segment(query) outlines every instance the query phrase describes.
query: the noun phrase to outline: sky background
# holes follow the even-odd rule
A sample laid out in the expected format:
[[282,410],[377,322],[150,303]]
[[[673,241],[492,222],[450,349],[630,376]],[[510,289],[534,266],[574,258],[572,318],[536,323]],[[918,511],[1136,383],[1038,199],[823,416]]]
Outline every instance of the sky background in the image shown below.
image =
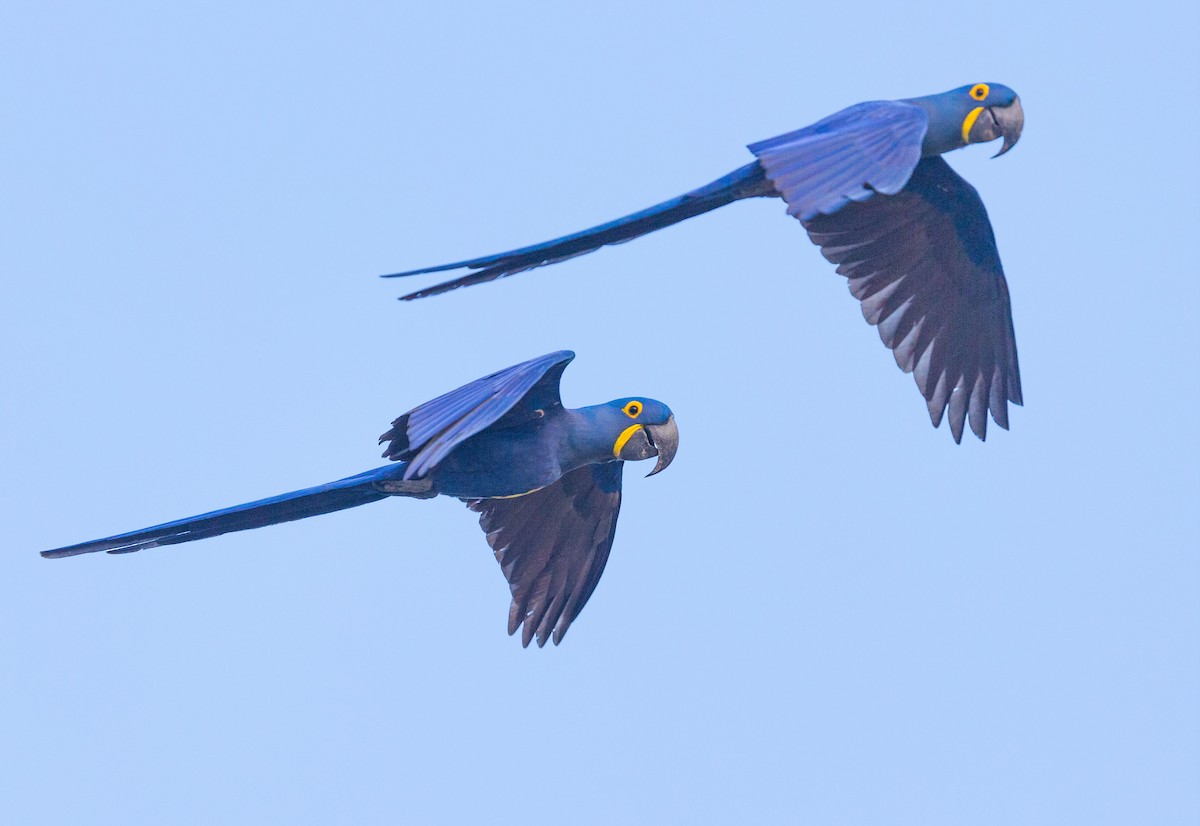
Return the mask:
[[[9,824],[458,823],[1186,824],[1200,820],[1200,372],[1197,368],[1198,11],[1195,4],[881,3],[652,4],[594,4],[10,3],[0,14],[0,260],[4,524],[0,532],[0,819]],[[744,144],[792,130],[858,101],[924,95],[979,81],[1003,82],[1021,93],[1027,125],[1019,148],[995,162],[978,146],[949,158],[987,203],[1009,278],[1026,401],[984,444],[932,428],[911,377],[901,374],[837,276],[778,201],[742,202],[618,248],[414,305],[394,299],[419,283],[378,280],[378,274],[508,249],[593,225],[699,186],[749,161]],[[45,561],[35,552],[344,477],[382,463],[375,438],[402,411],[485,373],[561,347],[578,352],[562,383],[569,407],[649,394],[675,409],[683,439],[675,465],[650,481],[631,466],[613,556],[598,590],[560,648],[526,649],[505,634],[509,592],[474,517],[457,500],[394,500],[318,518],[140,554]]]

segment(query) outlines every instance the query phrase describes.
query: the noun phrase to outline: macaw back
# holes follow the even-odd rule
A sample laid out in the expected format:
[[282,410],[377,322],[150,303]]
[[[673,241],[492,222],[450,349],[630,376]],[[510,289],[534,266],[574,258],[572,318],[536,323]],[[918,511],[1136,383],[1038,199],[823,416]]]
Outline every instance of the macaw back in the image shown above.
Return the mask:
[[560,406],[546,411],[538,419],[507,428],[490,428],[471,437],[455,447],[433,470],[428,477],[438,493],[465,499],[476,499],[518,496],[552,484],[567,472],[586,463],[588,459],[574,449],[570,433],[572,422],[569,412]]

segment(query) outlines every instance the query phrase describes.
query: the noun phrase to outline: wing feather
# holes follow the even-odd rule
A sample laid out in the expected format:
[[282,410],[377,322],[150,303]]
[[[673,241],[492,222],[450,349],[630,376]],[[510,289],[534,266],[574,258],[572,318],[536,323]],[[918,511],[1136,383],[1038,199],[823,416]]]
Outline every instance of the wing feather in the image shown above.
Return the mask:
[[560,405],[559,384],[564,367],[575,357],[573,352],[564,350],[538,357],[489,375],[440,396],[407,412],[392,422],[392,428],[380,437],[380,443],[389,443],[383,454],[385,458],[410,462],[404,479],[417,478],[428,473],[460,443],[490,426],[511,426],[542,414],[538,412]]
[[987,412],[1000,427],[1008,428],[1007,402],[1022,403],[1018,361],[1007,286],[986,211],[974,188],[954,172],[941,157],[921,159],[903,189],[892,195],[877,196],[803,222],[812,240],[847,279],[851,293],[860,300],[865,320],[876,326],[882,342],[893,351],[898,367],[912,375],[925,398],[934,427],[948,414],[952,435],[959,442],[966,425],[981,439],[986,438]]
[[549,639],[559,643],[592,594],[605,567],[611,549],[620,506],[622,461],[583,466],[562,476],[555,484],[517,498],[470,500],[467,506],[481,514],[480,523],[510,586],[512,597],[508,628],[511,635],[522,625],[522,641],[525,646],[535,639],[540,647]]
[[842,209],[846,204],[870,199],[874,193],[894,194],[902,189],[920,159],[921,146],[928,124],[928,117],[922,109],[911,104],[891,101],[875,101],[855,105],[799,130],[749,145],[750,151],[758,158],[770,180],[788,205],[788,213],[804,221]]

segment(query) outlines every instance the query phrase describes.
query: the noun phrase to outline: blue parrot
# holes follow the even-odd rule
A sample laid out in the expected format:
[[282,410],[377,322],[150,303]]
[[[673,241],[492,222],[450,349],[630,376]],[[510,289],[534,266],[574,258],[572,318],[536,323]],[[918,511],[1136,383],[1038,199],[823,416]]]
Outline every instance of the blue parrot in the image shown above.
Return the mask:
[[1004,137],[999,157],[1017,143],[1023,127],[1023,109],[1014,90],[996,83],[976,83],[933,96],[857,104],[794,132],[748,145],[757,160],[707,185],[634,214],[554,240],[498,254],[384,276],[398,277],[468,268],[475,272],[402,296],[410,300],[489,281],[621,243],[741,199],[779,196],[840,274],[845,275],[868,323],[874,325],[902,371],[912,372],[936,428],[947,410],[953,438],[960,443],[965,421],[982,441],[986,436],[988,410],[999,427],[1008,428],[1007,402],[1023,403],[1008,290],[986,209],[975,190],[939,156],[960,147]]
[[522,643],[526,647],[535,636],[540,647],[550,638],[559,643],[594,591],[609,556],[620,506],[623,463],[657,457],[651,476],[669,466],[678,448],[678,431],[672,411],[663,403],[644,397],[629,397],[577,410],[562,406],[559,379],[575,353],[563,350],[526,361],[477,380],[415,408],[396,419],[379,440],[392,464],[330,483],[110,537],[41,552],[45,558],[59,558],[100,551],[121,554],[295,520],[375,502],[394,495],[428,499],[440,494],[460,498],[475,512],[511,589],[508,634],[523,626]]

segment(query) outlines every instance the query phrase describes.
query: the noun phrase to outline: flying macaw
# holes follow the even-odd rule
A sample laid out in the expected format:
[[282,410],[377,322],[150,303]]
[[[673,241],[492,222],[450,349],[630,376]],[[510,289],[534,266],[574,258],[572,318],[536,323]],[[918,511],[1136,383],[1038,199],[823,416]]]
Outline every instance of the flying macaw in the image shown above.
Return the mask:
[[388,443],[383,455],[395,463],[334,482],[127,533],[42,552],[42,557],[57,558],[100,551],[121,554],[319,515],[397,496],[431,498],[440,494],[459,498],[480,515],[480,524],[510,586],[509,635],[522,625],[522,644],[526,647],[535,636],[540,647],[550,638],[558,644],[595,590],[611,549],[620,505],[623,462],[658,457],[650,476],[669,466],[678,448],[678,430],[671,410],[665,404],[646,397],[631,397],[579,409],[563,408],[559,388],[562,372],[575,353],[560,350],[493,373],[417,407],[396,419],[379,441]]
[[903,371],[912,372],[936,428],[948,408],[952,437],[960,443],[966,419],[980,440],[986,437],[987,411],[1001,428],[1008,428],[1007,401],[1023,404],[1008,290],[986,209],[975,190],[939,156],[951,150],[1004,137],[997,158],[1016,145],[1023,127],[1023,109],[1014,90],[996,83],[978,83],[928,97],[860,103],[794,132],[748,145],[757,160],[707,185],[634,214],[571,235],[503,253],[384,276],[397,277],[465,268],[479,271],[402,296],[406,301],[500,278],[621,243],[741,199],[766,196],[782,198],[826,258],[849,280],[849,289]]

